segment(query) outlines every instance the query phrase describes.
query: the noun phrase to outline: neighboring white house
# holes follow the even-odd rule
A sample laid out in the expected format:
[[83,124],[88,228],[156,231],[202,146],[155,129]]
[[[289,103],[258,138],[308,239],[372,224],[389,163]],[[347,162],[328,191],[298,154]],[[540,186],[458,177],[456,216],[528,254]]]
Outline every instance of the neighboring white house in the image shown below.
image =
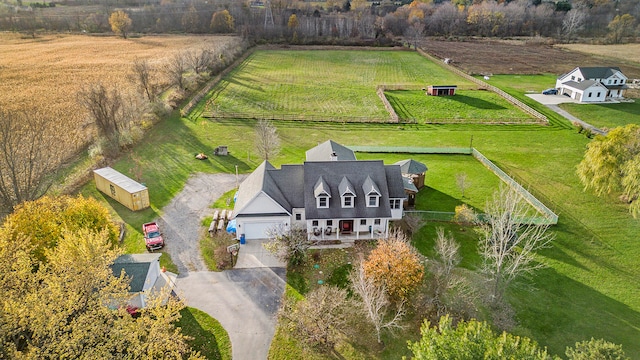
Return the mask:
[[175,287],[175,282],[177,275],[166,271],[162,271],[159,262],[161,253],[144,253],[142,254],[126,254],[117,258],[111,266],[112,271],[115,276],[120,276],[124,272],[125,276],[130,278],[130,286],[129,291],[132,295],[129,305],[135,308],[144,308],[147,304],[146,300],[150,293],[155,292],[159,292],[168,285],[171,290]]
[[577,67],[571,71],[558,77],[556,82],[556,86],[559,94],[566,94],[580,102],[601,102],[608,100],[622,99],[625,91],[628,87],[626,83],[628,79],[621,71],[618,67]]
[[402,219],[402,204],[405,197],[403,180],[399,165],[386,165],[380,160],[357,161],[351,150],[332,141],[328,141],[306,152],[307,161],[299,165],[284,165],[278,170],[266,160],[240,185],[232,217],[236,220],[236,232],[238,239],[263,239],[268,237],[268,230],[274,228],[296,226],[306,229],[309,238],[316,240],[348,240],[374,238],[388,235],[390,220]]

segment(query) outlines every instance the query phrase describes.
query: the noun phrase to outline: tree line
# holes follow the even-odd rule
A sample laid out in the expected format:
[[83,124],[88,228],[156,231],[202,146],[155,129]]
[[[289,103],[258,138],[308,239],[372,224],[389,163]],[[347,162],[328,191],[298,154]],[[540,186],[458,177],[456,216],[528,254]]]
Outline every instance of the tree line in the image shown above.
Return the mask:
[[[292,28],[295,27],[296,41],[308,43],[338,39],[347,40],[387,39],[398,36],[479,36],[488,37],[545,36],[568,42],[576,37],[606,38],[610,42],[618,43],[629,37],[634,37],[638,31],[637,20],[640,14],[640,5],[633,1],[591,0],[544,2],[537,0],[496,1],[492,0],[428,0],[402,1],[328,0],[322,5],[286,0],[272,1],[269,9],[254,2],[232,2],[224,3],[203,1],[184,3],[165,2],[146,4],[117,4],[105,0],[100,7],[84,7],[71,1],[68,6],[78,10],[67,13],[54,12],[50,9],[27,9],[18,6],[0,5],[0,30],[20,31],[32,33],[40,30],[99,33],[107,32],[111,29],[110,18],[115,11],[121,11],[130,18],[129,31],[137,33],[220,33],[237,32],[246,37],[271,41],[291,40]],[[291,15],[295,15],[297,21],[290,23]]]

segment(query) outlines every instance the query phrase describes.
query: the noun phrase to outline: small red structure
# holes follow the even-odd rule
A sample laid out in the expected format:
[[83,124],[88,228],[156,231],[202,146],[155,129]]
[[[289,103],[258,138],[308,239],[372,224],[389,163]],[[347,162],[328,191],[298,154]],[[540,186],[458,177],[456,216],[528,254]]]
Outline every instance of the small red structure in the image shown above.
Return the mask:
[[439,86],[431,85],[432,86],[428,86],[427,94],[429,95],[436,96],[451,96],[455,95],[455,90],[456,92],[457,86],[455,85],[443,85]]

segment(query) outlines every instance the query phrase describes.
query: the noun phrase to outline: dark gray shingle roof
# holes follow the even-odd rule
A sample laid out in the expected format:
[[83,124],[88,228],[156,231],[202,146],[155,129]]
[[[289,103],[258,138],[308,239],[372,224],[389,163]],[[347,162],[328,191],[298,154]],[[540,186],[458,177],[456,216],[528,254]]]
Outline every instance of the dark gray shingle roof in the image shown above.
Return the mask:
[[385,167],[386,181],[387,179],[388,194],[389,198],[405,198],[403,178],[401,172],[400,166],[396,165],[386,165]]
[[355,153],[350,149],[331,140],[328,140],[307,151],[306,152],[306,161],[330,161],[332,154],[336,155],[338,161],[349,161],[356,160]]
[[427,166],[420,162],[416,161],[412,159],[402,160],[393,164],[395,165],[399,165],[403,174],[421,174],[427,172]]
[[621,69],[617,67],[579,67],[580,71],[585,77],[585,79],[604,79],[609,77],[613,75]]
[[[387,176],[387,171],[382,161],[342,161],[304,162],[304,183],[309,185],[304,189],[305,215],[308,219],[359,218],[383,218],[391,216],[388,193]],[[354,208],[341,208],[341,196],[333,196],[329,201],[329,209],[317,209],[313,186],[321,176],[325,180],[333,194],[340,194],[339,188],[344,178],[352,185],[348,189],[355,193]],[[379,207],[366,207],[367,199],[361,188],[368,176],[378,185],[381,195]],[[400,197],[404,197],[403,186],[398,166],[397,171],[399,186],[402,193]]]

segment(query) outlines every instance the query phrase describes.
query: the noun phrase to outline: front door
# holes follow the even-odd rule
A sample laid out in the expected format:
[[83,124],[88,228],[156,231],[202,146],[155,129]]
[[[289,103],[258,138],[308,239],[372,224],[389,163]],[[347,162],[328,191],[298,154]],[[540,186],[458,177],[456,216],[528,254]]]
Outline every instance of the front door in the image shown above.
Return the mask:
[[341,220],[339,224],[340,226],[340,232],[343,234],[347,234],[352,232],[353,230],[353,220]]

